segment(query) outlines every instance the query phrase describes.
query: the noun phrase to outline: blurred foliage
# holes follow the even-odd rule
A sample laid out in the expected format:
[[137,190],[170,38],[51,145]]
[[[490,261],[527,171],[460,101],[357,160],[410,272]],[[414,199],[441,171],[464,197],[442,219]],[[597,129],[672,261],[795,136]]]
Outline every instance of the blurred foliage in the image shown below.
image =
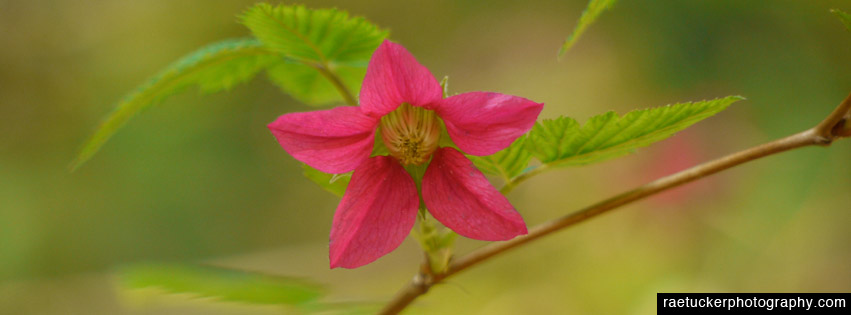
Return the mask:
[[831,12],[835,14],[846,27],[850,32],[851,30],[851,16],[847,13],[837,9],[831,9]]
[[[88,164],[71,175],[65,169],[81,141],[126,92],[184,54],[211,42],[250,35],[235,16],[256,1],[38,1],[0,1],[0,172],[0,309],[11,314],[259,314],[281,314],[281,309],[156,296],[130,300],[115,294],[108,271],[116,264],[140,260],[217,262],[229,267],[308,277],[330,285],[328,299],[384,301],[410,277],[422,256],[410,239],[398,251],[356,271],[327,270],[327,239],[337,200],[302,176],[302,165],[283,152],[264,126],[283,112],[312,110],[265,80],[256,80],[216,96],[176,95],[132,121]],[[546,104],[542,118],[567,115],[581,121],[607,110],[626,112],[649,105],[735,94],[749,99],[671,138],[623,159],[546,174],[525,183],[508,196],[531,226],[674,171],[667,160],[699,162],[813,126],[848,94],[851,45],[847,32],[828,9],[850,10],[846,0],[621,1],[593,25],[560,63],[552,55],[588,1],[420,1],[307,1],[312,8],[338,7],[387,28],[437,76],[452,75],[452,92],[485,90],[519,95]],[[624,209],[508,254],[433,289],[411,313],[473,313],[504,314],[552,312],[642,314],[655,312],[654,292],[709,291],[850,291],[849,187],[849,144],[840,140],[828,149],[804,149],[752,163]],[[459,237],[460,253],[483,244]]]
[[558,54],[559,58],[563,57],[567,52],[575,43],[585,31],[587,27],[591,25],[598,18],[600,14],[609,9],[618,1],[616,0],[590,0],[586,8],[579,19],[576,26],[566,39],[559,50]]
[[119,271],[119,276],[123,285],[129,288],[139,288],[156,287],[171,293],[187,293],[201,297],[208,297],[228,301],[233,301],[257,304],[276,304],[299,305],[314,301],[323,295],[323,288],[317,285],[303,280],[253,273],[246,271],[207,266],[179,264],[148,263],[126,266]]

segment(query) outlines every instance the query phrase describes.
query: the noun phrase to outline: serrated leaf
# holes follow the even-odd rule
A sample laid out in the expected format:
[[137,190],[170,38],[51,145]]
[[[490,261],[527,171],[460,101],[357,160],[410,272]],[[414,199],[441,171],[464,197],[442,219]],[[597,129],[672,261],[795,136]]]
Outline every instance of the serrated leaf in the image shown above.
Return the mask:
[[360,17],[350,17],[347,12],[334,9],[309,9],[301,5],[291,6],[282,5],[274,6],[262,2],[248,9],[241,17],[243,24],[247,26],[255,36],[272,49],[280,53],[292,62],[278,64],[268,71],[271,80],[293,97],[310,105],[323,105],[344,100],[337,88],[320,70],[333,72],[349,92],[357,92],[365,75],[365,69],[372,54],[388,33]]
[[523,136],[519,138],[507,148],[492,155],[486,156],[468,156],[478,169],[485,173],[499,176],[507,182],[512,178],[522,173],[527,167],[532,156],[530,152],[525,149],[524,144],[526,137]]
[[328,66],[343,65],[365,67],[371,55],[387,35],[387,31],[380,29],[361,17],[350,17],[347,12],[334,9],[308,9],[301,5],[290,6],[284,5],[274,6],[264,3],[259,3],[248,9],[241,17],[243,24],[247,26],[255,36],[271,48],[286,56],[306,63],[315,62]]
[[562,116],[554,120],[545,120],[536,124],[528,135],[525,146],[535,157],[545,163],[555,166],[579,165],[597,162],[627,154],[636,149],[664,139],[679,131],[684,129],[701,120],[709,117],[723,110],[736,101],[745,99],[739,96],[729,96],[729,97],[699,102],[683,103],[648,109],[632,111],[621,117],[612,112],[593,117],[581,127],[574,119]]
[[300,279],[291,278],[209,266],[178,264],[159,264],[150,263],[130,266],[119,270],[119,277],[121,282],[125,287],[134,288],[144,288],[155,287],[171,293],[188,293],[203,297],[215,298],[221,300],[260,304],[298,305],[314,301],[324,294],[324,289],[319,285]]
[[[271,81],[281,88],[284,92],[290,95],[296,99],[309,105],[324,105],[342,100],[341,96],[335,86],[318,71],[312,67],[296,61],[289,61],[276,64],[268,69],[267,73]],[[351,91],[359,91],[366,72],[366,68],[360,67],[338,66],[332,70]]]
[[107,140],[134,115],[191,85],[196,85],[204,92],[210,93],[231,88],[237,84],[248,80],[265,67],[281,60],[276,54],[263,46],[259,41],[252,39],[236,39],[215,43],[202,48],[186,56],[169,66],[125,97],[100,125],[84,145],[71,165],[72,170],[77,168],[94,155]]
[[346,190],[347,186],[351,179],[351,173],[339,174],[330,174],[322,172],[305,164],[303,166],[303,175],[324,189],[339,197],[343,196]]
[[583,12],[573,31],[566,39],[559,51],[558,55],[560,59],[574,44],[591,24],[598,18],[601,13],[610,8],[615,4],[616,0],[590,0],[586,8]]
[[838,9],[831,9],[830,11],[835,14],[846,27],[847,31],[851,31],[851,14],[849,14]]

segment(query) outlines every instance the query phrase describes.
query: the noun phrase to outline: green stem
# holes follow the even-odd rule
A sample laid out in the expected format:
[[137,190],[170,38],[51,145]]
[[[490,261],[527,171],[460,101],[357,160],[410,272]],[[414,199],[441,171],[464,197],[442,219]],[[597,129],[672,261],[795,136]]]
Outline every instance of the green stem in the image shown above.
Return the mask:
[[335,88],[340,94],[348,105],[354,106],[358,105],[357,101],[338,75],[329,68],[327,64],[313,63],[308,65],[319,71],[321,75],[331,82]]

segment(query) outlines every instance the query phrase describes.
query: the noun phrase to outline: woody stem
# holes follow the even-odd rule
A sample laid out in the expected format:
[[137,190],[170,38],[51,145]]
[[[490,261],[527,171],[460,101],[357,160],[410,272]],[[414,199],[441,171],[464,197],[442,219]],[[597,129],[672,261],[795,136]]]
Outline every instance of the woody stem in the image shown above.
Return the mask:
[[[478,249],[452,262],[445,272],[437,274],[427,274],[418,273],[411,282],[400,290],[394,298],[386,305],[380,314],[397,314],[403,310],[418,297],[424,294],[434,285],[449,277],[509,250],[523,245],[554,232],[559,231],[620,207],[653,195],[757,159],[799,148],[816,145],[821,146],[828,146],[835,140],[850,136],[848,126],[851,119],[851,95],[849,95],[827,118],[813,128],[716,159],[659,179],[602,201],[559,218],[541,224],[531,229],[528,234],[505,242],[494,243]],[[521,181],[532,176],[519,177],[507,184],[503,191],[508,192]]]

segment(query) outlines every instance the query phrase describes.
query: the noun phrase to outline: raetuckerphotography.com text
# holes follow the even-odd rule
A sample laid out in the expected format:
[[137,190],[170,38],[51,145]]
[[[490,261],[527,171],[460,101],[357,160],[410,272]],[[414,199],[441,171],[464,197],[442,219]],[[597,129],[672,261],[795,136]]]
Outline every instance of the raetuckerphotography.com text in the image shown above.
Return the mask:
[[851,294],[844,293],[723,293],[657,293],[657,310],[659,314],[668,314],[689,313],[698,309],[723,313],[742,311],[752,312],[761,310],[766,312],[779,311],[803,311],[809,314],[838,313],[849,311],[848,300]]

